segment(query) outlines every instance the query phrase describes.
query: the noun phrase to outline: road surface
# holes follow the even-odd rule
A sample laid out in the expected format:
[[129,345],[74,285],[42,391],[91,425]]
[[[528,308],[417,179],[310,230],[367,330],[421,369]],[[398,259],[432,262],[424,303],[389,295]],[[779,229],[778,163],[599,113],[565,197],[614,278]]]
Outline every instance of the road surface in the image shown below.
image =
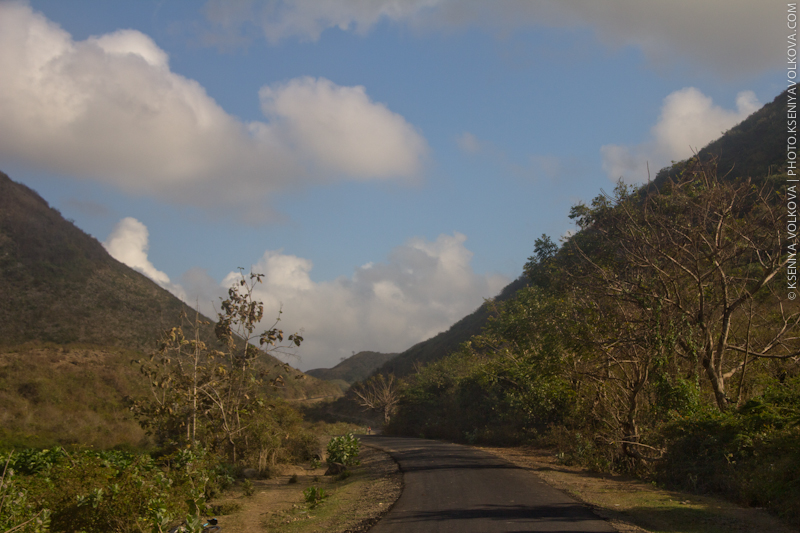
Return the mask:
[[369,533],[485,533],[508,532],[612,533],[617,531],[586,507],[546,484],[534,474],[490,454],[470,447],[430,440],[379,436],[361,436],[362,443],[387,451],[397,461],[404,476],[404,487],[402,495],[389,513],[371,529]]

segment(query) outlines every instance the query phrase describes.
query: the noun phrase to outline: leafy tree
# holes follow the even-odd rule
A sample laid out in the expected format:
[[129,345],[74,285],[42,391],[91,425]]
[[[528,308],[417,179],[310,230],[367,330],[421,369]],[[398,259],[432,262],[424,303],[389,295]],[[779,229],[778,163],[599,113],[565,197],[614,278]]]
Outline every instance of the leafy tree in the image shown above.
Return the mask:
[[[299,346],[303,339],[297,334],[288,335],[284,344],[284,333],[277,326],[280,317],[264,333],[256,334],[256,329],[263,316],[263,304],[253,298],[253,290],[263,275],[251,273],[248,279],[242,272],[241,277],[229,290],[227,299],[222,302],[214,332],[222,349],[214,349],[201,339],[206,322],[197,315],[192,325],[192,336],[188,339],[182,327],[175,327],[165,333],[159,349],[147,360],[136,361],[150,384],[151,396],[146,400],[132,402],[132,410],[142,426],[157,437],[160,443],[175,446],[183,442],[194,443],[199,441],[207,445],[224,448],[234,463],[239,459],[238,449],[247,446],[248,429],[254,426],[253,413],[263,410],[265,399],[261,390],[269,370],[256,363],[264,353],[251,343],[256,340],[270,352],[280,352],[291,346]],[[269,381],[272,386],[282,386],[283,378],[279,375]]]

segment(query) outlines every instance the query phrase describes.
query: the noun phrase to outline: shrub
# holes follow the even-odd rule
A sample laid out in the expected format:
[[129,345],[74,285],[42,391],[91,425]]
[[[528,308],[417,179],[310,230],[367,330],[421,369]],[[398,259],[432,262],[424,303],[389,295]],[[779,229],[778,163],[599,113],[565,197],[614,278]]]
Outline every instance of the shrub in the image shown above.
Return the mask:
[[347,466],[354,466],[360,464],[359,456],[360,442],[351,432],[342,436],[332,438],[328,444],[327,449],[328,454],[327,459],[327,463],[338,463]]
[[329,496],[323,489],[313,486],[308,488],[303,491],[305,502],[313,509],[318,505]]
[[[205,510],[206,486],[218,476],[214,467],[216,458],[202,450],[183,450],[155,461],[150,455],[115,451],[97,452],[91,450],[69,454],[62,449],[38,451],[27,450],[12,461],[23,471],[32,472],[26,475],[13,474],[10,467],[4,482],[16,496],[0,509],[0,527],[6,526],[3,531],[24,522],[20,509],[27,509],[27,518],[42,511],[38,519],[48,519],[53,531],[84,531],[88,533],[114,531],[125,533],[166,526],[172,520],[198,514]],[[17,530],[32,533],[38,529],[30,528]]]

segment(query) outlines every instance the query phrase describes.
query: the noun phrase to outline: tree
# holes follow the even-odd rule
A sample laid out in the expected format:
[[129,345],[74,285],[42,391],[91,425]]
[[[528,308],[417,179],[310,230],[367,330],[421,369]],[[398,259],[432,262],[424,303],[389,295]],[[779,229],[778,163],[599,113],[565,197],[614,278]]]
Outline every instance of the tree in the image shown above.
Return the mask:
[[[795,306],[787,306],[777,293],[777,279],[788,260],[781,239],[783,224],[780,198],[768,181],[757,187],[751,180],[723,181],[717,177],[715,162],[692,158],[677,181],[666,183],[661,190],[633,190],[621,185],[612,197],[605,195],[596,198],[591,207],[577,206],[572,213],[582,231],[580,237],[570,239],[568,252],[575,260],[570,276],[585,275],[573,285],[580,292],[599,294],[622,311],[615,324],[650,324],[657,315],[662,328],[677,330],[672,348],[691,370],[700,365],[720,410],[726,410],[731,403],[728,394],[728,380],[758,359],[788,359],[800,355],[798,336],[799,314]],[[748,313],[752,301],[760,307],[760,313]]]
[[[131,401],[131,408],[141,425],[163,444],[177,445],[183,442],[193,443],[201,441],[205,444],[225,448],[233,462],[238,461],[237,451],[246,441],[254,413],[264,408],[265,398],[261,389],[270,370],[258,362],[265,353],[284,352],[285,348],[299,346],[303,339],[297,334],[288,335],[284,344],[284,332],[277,327],[280,317],[263,333],[257,334],[256,329],[263,316],[263,303],[255,300],[253,292],[263,275],[253,273],[247,278],[242,271],[240,279],[229,289],[227,300],[222,301],[214,333],[220,349],[213,348],[200,338],[205,337],[204,327],[210,325],[197,314],[191,326],[192,337],[185,336],[184,325],[172,328],[165,333],[158,349],[149,359],[136,361],[149,382],[151,395],[147,400]],[[279,375],[268,381],[273,386],[283,385],[283,378]],[[257,339],[266,352],[251,343]],[[291,371],[287,364],[284,370]]]
[[362,382],[355,385],[352,389],[357,398],[358,404],[365,408],[378,411],[383,413],[385,423],[389,422],[391,417],[394,413],[397,405],[400,399],[400,390],[393,373],[387,377],[382,374],[377,374]]

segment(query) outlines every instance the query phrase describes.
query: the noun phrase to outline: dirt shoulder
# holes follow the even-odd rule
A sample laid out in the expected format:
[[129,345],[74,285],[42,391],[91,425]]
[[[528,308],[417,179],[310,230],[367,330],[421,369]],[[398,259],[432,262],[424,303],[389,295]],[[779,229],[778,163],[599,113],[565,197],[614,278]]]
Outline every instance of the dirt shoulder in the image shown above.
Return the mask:
[[[239,509],[232,513],[218,517],[223,530],[244,533],[261,533],[268,531],[278,533],[307,533],[324,531],[328,533],[357,533],[366,531],[386,513],[400,496],[402,489],[402,475],[393,459],[386,453],[363,445],[360,453],[361,465],[351,469],[349,477],[337,479],[332,476],[324,476],[325,467],[313,470],[299,466],[286,467],[281,475],[267,480],[253,480],[253,496],[246,496],[241,486],[214,503],[222,507],[239,505]],[[312,486],[322,489],[328,496],[321,504],[313,508],[306,504],[303,491]],[[295,474],[297,482],[289,482]]]
[[534,472],[550,485],[566,492],[578,500],[591,506],[597,514],[609,520],[618,531],[625,533],[765,533],[797,533],[797,529],[792,529],[762,509],[744,508],[718,498],[665,490],[637,479],[589,472],[583,469],[559,464],[553,452],[541,449],[480,447],[481,449],[499,456],[520,467]]

